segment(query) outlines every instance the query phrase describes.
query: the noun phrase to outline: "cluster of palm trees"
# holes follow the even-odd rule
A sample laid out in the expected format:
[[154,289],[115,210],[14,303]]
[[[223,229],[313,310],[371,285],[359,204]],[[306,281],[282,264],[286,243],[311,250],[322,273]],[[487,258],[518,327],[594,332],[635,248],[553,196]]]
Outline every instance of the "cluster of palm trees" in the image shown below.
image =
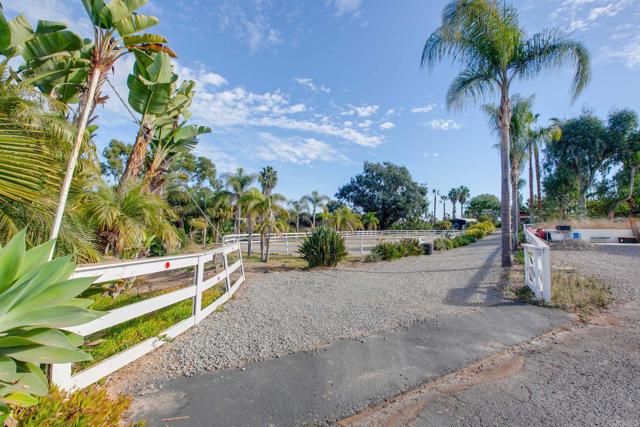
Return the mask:
[[436,220],[436,204],[439,196],[440,203],[442,204],[442,218],[447,219],[446,207],[446,203],[449,202],[452,204],[452,215],[453,219],[457,219],[457,204],[460,204],[460,217],[464,217],[464,206],[469,198],[470,196],[470,191],[467,186],[461,185],[461,186],[450,189],[447,194],[441,194],[439,190],[433,189],[434,201],[434,209],[432,221],[434,224]]
[[501,184],[502,266],[512,265],[512,240],[511,215],[518,207],[512,206],[511,187],[515,160],[511,153],[513,139],[511,135],[514,107],[510,91],[515,81],[534,77],[550,69],[559,69],[566,65],[573,67],[572,97],[574,101],[589,83],[591,71],[590,56],[586,48],[560,28],[545,29],[530,36],[521,26],[517,9],[505,1],[489,0],[452,0],[443,10],[441,25],[429,36],[422,51],[421,62],[423,66],[432,66],[448,58],[463,68],[450,86],[447,95],[447,105],[451,108],[461,108],[467,100],[478,101],[491,94],[499,94],[499,104],[493,111],[500,138]]

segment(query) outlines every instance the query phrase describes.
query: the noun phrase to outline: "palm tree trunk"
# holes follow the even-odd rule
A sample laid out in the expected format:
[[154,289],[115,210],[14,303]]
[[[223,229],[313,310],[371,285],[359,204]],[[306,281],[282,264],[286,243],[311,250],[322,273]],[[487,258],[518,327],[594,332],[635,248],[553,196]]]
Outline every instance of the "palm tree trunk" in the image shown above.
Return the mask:
[[519,206],[518,187],[519,175],[515,168],[512,164],[511,180],[512,192],[511,197],[512,195],[512,245],[513,251],[517,251],[518,247],[519,217]]
[[[101,74],[100,68],[94,65],[91,75],[89,90],[86,96],[83,110],[81,115],[75,142],[71,155],[69,159],[58,202],[50,234],[50,240],[57,238],[59,233],[68,195],[69,190],[77,162],[90,113],[92,110],[94,100]],[[53,256],[53,250],[49,257]]]
[[248,216],[246,220],[247,222],[247,229],[248,235],[247,250],[248,256],[252,256],[252,242],[253,228],[253,224],[249,217]]
[[534,198],[533,175],[532,142],[530,141],[528,145],[529,169],[529,175],[528,179],[529,183],[529,214],[530,218],[529,220],[531,224],[534,219],[533,215],[534,207]]
[[207,227],[206,227],[202,229],[202,247],[205,248],[207,247]]
[[272,227],[270,225],[268,228],[268,233],[266,237],[265,259],[264,261],[267,263],[269,262],[270,250],[270,240],[272,231]]
[[313,208],[312,217],[312,228],[316,229],[316,207],[314,204]]
[[124,172],[120,180],[120,186],[129,179],[134,179],[139,176],[145,160],[148,146],[153,136],[155,127],[144,120],[140,127],[138,134]]
[[236,205],[236,214],[234,228],[234,234],[240,234],[241,213],[241,207],[238,200],[238,202]]
[[297,215],[296,220],[296,233],[300,232],[299,231],[300,215]]
[[536,177],[537,203],[537,209],[539,213],[542,207],[541,194],[541,180],[540,167],[539,150],[537,144],[534,147],[535,170]]
[[510,137],[511,107],[507,87],[503,87],[501,96],[500,109],[500,129],[501,133],[500,150],[501,172],[501,245],[501,263],[503,267],[510,267],[512,264],[511,248],[510,203],[509,172],[510,160]]

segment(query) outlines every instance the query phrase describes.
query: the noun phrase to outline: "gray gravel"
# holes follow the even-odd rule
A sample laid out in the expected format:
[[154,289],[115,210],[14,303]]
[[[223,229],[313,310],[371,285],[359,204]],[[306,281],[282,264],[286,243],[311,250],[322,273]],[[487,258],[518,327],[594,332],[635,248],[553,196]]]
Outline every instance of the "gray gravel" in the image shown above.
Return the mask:
[[239,366],[249,361],[262,360],[284,354],[318,347],[337,339],[371,335],[403,327],[415,321],[435,319],[471,311],[477,306],[495,305],[504,299],[497,285],[500,281],[499,254],[499,236],[493,235],[467,247],[432,255],[351,267],[254,275],[242,286],[237,298],[226,304],[223,312],[213,314],[197,327],[182,335],[168,345],[113,375],[109,381],[120,391],[135,392],[163,379],[184,375],[189,376],[202,371]]
[[557,250],[551,251],[551,259],[553,266],[577,268],[582,274],[594,276],[610,284],[616,300],[620,303],[631,301],[640,301],[640,245],[595,245],[596,249],[592,251]]

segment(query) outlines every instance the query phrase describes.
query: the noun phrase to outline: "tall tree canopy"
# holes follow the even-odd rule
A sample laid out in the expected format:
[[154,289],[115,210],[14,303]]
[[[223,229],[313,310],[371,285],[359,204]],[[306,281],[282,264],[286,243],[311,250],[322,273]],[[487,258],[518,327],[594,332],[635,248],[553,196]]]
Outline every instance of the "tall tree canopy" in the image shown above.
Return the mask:
[[411,220],[423,217],[428,212],[427,187],[414,181],[406,167],[396,165],[389,162],[379,163],[365,162],[363,173],[357,175],[347,184],[339,189],[335,196],[339,199],[348,202],[353,208],[361,212],[374,212],[379,220],[381,228],[387,228],[396,222],[402,220]]

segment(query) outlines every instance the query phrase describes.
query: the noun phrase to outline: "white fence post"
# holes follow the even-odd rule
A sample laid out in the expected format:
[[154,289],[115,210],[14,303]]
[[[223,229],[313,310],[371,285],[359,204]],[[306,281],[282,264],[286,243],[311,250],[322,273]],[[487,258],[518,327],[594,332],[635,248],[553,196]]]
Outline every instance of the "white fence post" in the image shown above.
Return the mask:
[[[231,281],[230,274],[227,274],[225,280],[226,292],[230,292],[232,286]],[[223,251],[223,267],[224,271],[228,271],[228,263],[227,252]]]
[[526,239],[528,243],[523,245],[524,251],[525,273],[525,283],[535,294],[536,298],[544,299],[545,302],[552,302],[550,248],[539,238],[532,233],[527,227],[523,226]]
[[194,282],[196,289],[196,294],[193,301],[194,302],[193,307],[194,324],[198,324],[201,320],[202,300],[202,294],[203,292],[202,287],[204,279],[204,264],[205,264],[203,255],[198,257],[198,262],[195,268]]

